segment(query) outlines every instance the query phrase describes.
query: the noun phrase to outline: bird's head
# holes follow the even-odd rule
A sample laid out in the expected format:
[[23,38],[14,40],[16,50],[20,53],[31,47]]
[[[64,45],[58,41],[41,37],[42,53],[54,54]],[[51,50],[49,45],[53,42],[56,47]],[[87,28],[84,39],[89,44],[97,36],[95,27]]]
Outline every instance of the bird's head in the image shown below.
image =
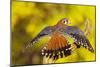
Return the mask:
[[68,26],[66,25],[70,24],[70,22],[68,18],[65,18],[61,19],[59,22],[58,20],[57,26]]

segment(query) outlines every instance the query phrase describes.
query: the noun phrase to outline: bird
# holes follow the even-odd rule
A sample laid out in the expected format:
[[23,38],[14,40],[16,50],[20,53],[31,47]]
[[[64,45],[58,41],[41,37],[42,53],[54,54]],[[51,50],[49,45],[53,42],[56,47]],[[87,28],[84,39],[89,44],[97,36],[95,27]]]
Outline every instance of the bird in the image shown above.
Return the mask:
[[[41,52],[43,56],[44,56],[44,55],[48,57],[48,56],[51,57],[55,58],[53,59],[58,59],[58,54],[57,56],[58,52],[62,59],[63,56],[62,53],[63,50],[63,53],[66,57],[66,55],[70,55],[71,54],[71,50],[72,50],[71,46],[67,40],[65,36],[69,36],[70,37],[74,40],[73,45],[74,43],[76,47],[79,48],[80,48],[80,46],[84,47],[85,48],[91,52],[92,52],[93,54],[94,50],[89,40],[86,36],[82,30],[81,30],[76,26],[70,26],[68,25],[70,22],[68,18],[62,18],[62,19],[58,21],[56,25],[52,26],[48,26],[43,29],[35,38],[33,38],[25,48],[27,49],[27,48],[31,47],[43,37],[48,36],[52,37],[51,38],[47,44],[46,47],[43,47],[42,52]],[[67,52],[64,50],[69,50]],[[52,56],[53,54],[54,53],[55,53],[54,56]]]

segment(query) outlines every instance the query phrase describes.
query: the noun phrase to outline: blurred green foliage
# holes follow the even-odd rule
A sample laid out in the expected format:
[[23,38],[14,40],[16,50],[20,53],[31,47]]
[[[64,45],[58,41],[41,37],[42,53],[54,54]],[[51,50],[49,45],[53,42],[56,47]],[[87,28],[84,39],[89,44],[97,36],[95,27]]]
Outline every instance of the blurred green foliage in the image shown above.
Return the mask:
[[[89,23],[91,26],[90,34],[87,37],[92,45],[95,51],[95,6],[76,5],[64,4],[55,4],[47,3],[25,2],[20,2],[12,1],[11,15],[12,17],[11,16],[12,23],[11,21],[12,29],[12,42],[11,46],[12,64],[14,65],[18,65],[35,64],[40,63],[41,65],[41,57],[38,56],[38,54],[34,55],[33,54],[37,53],[32,50],[35,50],[40,49],[40,47],[44,45],[47,40],[49,38],[47,38],[42,41],[38,43],[37,42],[37,46],[28,49],[28,51],[26,51],[26,54],[23,54],[22,51],[25,47],[25,44],[30,40],[36,36],[42,29],[48,26],[51,26],[56,24],[60,19],[65,18],[70,18],[68,19],[72,22],[71,23],[70,25],[74,25],[79,27],[82,30],[84,30],[84,23],[86,18],[90,19],[89,20]],[[83,48],[79,48],[81,49],[74,50],[76,51],[71,55],[67,57],[60,59],[59,59],[54,63],[71,62],[88,61],[94,61],[95,59],[95,52],[94,54]],[[36,60],[36,56],[38,58],[36,62],[33,60]],[[29,54],[28,52],[29,50]]]

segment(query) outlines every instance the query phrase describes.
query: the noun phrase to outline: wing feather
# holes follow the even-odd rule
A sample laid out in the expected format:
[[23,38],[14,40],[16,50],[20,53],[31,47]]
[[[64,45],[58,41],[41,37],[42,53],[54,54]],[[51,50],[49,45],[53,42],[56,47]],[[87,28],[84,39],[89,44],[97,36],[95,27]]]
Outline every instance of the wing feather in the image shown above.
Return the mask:
[[40,32],[40,33],[27,44],[25,48],[27,48],[31,47],[41,38],[47,35],[50,35],[53,31],[53,30],[52,26],[50,26],[45,28]]
[[94,50],[91,45],[89,41],[85,35],[83,31],[81,31],[78,27],[74,26],[68,26],[64,29],[64,33],[65,33],[73,38],[74,38],[75,42],[74,41],[74,45],[75,43],[78,48],[81,46],[82,46],[88,49],[89,51],[94,52]]

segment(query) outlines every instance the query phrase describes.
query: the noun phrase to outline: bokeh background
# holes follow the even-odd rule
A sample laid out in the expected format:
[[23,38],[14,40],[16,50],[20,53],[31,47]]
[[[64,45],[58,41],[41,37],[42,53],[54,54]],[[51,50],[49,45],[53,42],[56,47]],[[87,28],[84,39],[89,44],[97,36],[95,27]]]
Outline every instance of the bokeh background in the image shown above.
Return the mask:
[[[47,3],[33,2],[24,2],[12,1],[11,10],[11,64],[14,65],[19,65],[36,64],[42,64],[43,60],[39,53],[39,50],[41,46],[43,46],[48,39],[48,38],[41,39],[41,40],[38,44],[37,42],[37,46],[32,47],[26,50],[25,53],[22,52],[26,45],[28,41],[32,40],[42,29],[48,26],[52,26],[56,24],[59,20],[63,18],[67,18],[69,19],[71,23],[70,25],[74,25],[78,27],[82,30],[84,30],[85,26],[83,25],[86,23],[84,23],[87,18],[89,19],[89,24],[91,27],[92,28],[88,31],[90,32],[88,36],[87,34],[87,37],[89,40],[95,51],[95,22],[95,6],[84,5],[80,5],[60,4]],[[95,61],[95,53],[92,53],[87,50],[83,48],[82,48],[75,50],[75,52],[69,56],[64,58],[58,59],[58,60],[54,62],[56,63],[75,62],[88,61]]]

